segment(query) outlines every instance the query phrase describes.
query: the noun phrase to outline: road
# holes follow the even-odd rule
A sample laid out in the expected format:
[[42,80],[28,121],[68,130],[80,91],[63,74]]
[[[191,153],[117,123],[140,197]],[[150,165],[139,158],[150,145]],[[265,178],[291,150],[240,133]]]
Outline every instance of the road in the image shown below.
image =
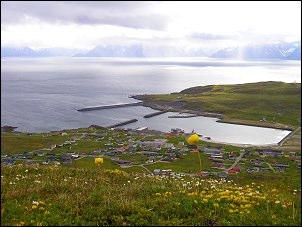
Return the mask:
[[237,164],[242,158],[246,152],[244,150],[238,157],[235,161],[227,170],[231,170],[230,169],[235,167]]

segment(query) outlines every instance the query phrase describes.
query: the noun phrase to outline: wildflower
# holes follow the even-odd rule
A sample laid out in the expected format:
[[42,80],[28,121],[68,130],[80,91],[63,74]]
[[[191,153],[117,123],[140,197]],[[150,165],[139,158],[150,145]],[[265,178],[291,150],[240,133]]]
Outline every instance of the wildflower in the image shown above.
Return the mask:
[[213,206],[215,207],[219,207],[219,204],[218,203],[214,203]]
[[202,201],[205,203],[209,202],[208,201],[208,199],[204,198]]
[[35,209],[39,206],[36,205],[32,205],[32,209]]
[[95,158],[95,163],[96,165],[103,164],[103,158],[98,157],[100,158]]
[[129,179],[127,182],[130,183]]
[[229,213],[233,213],[235,211],[233,209],[229,209]]
[[38,206],[39,204],[39,202],[37,201],[33,201],[32,204]]
[[274,204],[279,204],[281,202],[278,200],[274,202],[276,203]]
[[159,196],[161,195],[161,193],[157,193],[154,195]]

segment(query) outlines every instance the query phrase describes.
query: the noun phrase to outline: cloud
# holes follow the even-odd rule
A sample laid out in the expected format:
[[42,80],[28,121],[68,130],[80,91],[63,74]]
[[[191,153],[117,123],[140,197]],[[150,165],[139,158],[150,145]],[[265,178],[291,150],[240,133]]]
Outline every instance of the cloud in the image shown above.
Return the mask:
[[205,40],[222,40],[234,38],[234,36],[228,35],[211,34],[209,33],[192,33],[189,37],[194,39]]
[[1,18],[2,24],[19,24],[37,20],[52,23],[68,24],[105,25],[111,25],[127,27],[138,29],[143,29],[164,30],[167,24],[167,17],[163,15],[159,14],[154,11],[153,3],[135,2],[1,2]]

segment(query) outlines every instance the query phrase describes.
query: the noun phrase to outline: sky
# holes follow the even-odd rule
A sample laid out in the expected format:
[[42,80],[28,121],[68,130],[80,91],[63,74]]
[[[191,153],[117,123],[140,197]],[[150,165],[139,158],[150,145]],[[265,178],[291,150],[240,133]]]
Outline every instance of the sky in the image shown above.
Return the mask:
[[301,1],[290,1],[228,2],[195,2],[178,2],[155,2],[143,2],[77,1],[43,2],[1,1],[1,46],[22,47],[26,46],[35,49],[57,47],[83,49],[90,49],[98,45],[125,45],[135,43],[140,43],[150,48],[155,45],[160,45],[172,47],[176,45],[186,48],[217,48],[250,44],[301,41]]

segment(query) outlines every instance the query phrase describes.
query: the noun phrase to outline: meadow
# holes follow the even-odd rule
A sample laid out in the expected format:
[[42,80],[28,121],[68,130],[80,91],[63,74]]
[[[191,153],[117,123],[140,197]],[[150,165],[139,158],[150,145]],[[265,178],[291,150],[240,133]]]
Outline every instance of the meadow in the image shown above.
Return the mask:
[[[2,167],[1,184],[1,225],[36,225],[40,226],[47,225],[231,225],[301,225],[301,219],[300,186],[292,182],[299,182],[297,177],[287,178],[288,187],[284,187],[283,181],[275,178],[258,177],[243,181],[247,177],[240,177],[232,179],[206,179],[191,177],[168,178],[163,176],[153,176],[142,173],[128,173],[122,170],[114,169],[106,169],[106,166],[94,166],[94,168],[86,168],[59,166],[30,166],[22,165]],[[272,180],[276,184],[269,184]]]
[[223,122],[244,123],[276,127],[284,127],[295,128],[300,125],[301,101],[301,83],[269,82],[259,82],[257,83],[252,83],[233,85],[212,85],[189,88],[177,93],[166,94],[146,95],[135,96],[137,98],[144,101],[145,105],[156,105],[169,106],[175,109],[175,103],[179,103],[182,107],[177,107],[176,109],[211,112],[223,114]]

